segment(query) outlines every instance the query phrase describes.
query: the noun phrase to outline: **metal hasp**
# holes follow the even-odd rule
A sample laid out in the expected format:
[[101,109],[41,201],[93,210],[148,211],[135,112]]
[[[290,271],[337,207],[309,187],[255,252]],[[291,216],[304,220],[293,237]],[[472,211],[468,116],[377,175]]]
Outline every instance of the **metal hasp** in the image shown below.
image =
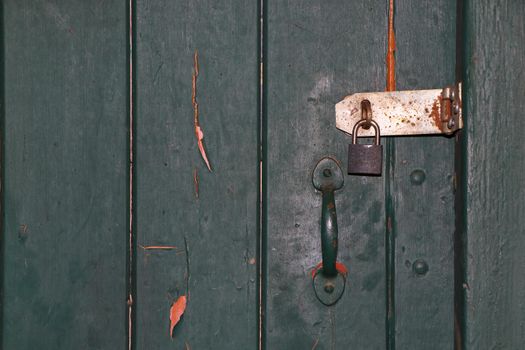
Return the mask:
[[337,162],[333,158],[327,157],[320,160],[317,164],[312,174],[312,182],[314,187],[322,193],[321,232],[322,267],[317,271],[313,277],[313,285],[317,298],[325,305],[329,306],[335,304],[341,297],[345,288],[346,277],[342,274],[338,272],[336,267],[338,246],[338,231],[334,192],[342,187],[344,183],[343,173]]
[[[350,134],[354,126],[362,117],[362,101],[369,101],[373,115],[373,120],[377,122],[381,130],[381,136],[392,136],[438,134],[452,134],[463,127],[461,83],[456,85],[448,86],[442,89],[397,91],[389,92],[368,92],[352,94],[346,97],[336,105],[336,127],[341,130]],[[374,136],[374,130],[367,129],[361,132],[359,136],[364,137]]]

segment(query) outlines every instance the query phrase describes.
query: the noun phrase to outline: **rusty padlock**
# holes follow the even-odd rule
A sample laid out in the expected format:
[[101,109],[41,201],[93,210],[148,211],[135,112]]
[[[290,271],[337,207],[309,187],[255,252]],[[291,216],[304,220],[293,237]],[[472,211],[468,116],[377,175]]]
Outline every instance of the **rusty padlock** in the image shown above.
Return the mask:
[[[379,126],[375,121],[371,120],[362,119],[354,125],[352,133],[352,142],[349,146],[348,159],[348,174],[365,175],[381,175],[382,169],[382,165],[383,149],[380,143],[380,130]],[[357,144],[357,134],[360,128],[366,125],[369,125],[375,129],[375,140],[374,144]]]

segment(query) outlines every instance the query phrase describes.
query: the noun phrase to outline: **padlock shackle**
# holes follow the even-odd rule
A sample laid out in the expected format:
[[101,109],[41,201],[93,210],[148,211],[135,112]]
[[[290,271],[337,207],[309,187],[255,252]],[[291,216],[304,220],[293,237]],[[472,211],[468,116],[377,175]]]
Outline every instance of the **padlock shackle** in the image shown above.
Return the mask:
[[352,144],[357,144],[357,135],[359,128],[366,126],[364,125],[369,125],[373,127],[375,132],[375,144],[378,145],[380,144],[380,129],[378,124],[373,120],[362,119],[355,124],[352,131]]

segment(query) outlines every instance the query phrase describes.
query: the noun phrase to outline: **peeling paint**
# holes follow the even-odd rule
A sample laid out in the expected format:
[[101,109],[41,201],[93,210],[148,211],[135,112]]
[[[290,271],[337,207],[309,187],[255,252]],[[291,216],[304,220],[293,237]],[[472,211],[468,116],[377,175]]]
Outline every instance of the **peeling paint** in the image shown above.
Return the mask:
[[389,6],[388,29],[388,47],[386,59],[386,68],[387,76],[386,87],[386,91],[396,91],[395,68],[395,57],[396,45],[395,41],[394,20],[394,0],[389,0]]
[[179,322],[185,311],[187,303],[187,300],[185,295],[181,295],[176,301],[172,303],[172,305],[170,309],[170,337],[173,337],[173,331],[175,327]]
[[199,72],[198,56],[198,52],[199,51],[195,50],[193,59],[194,67],[192,77],[192,103],[194,114],[194,126],[196,138],[197,138],[198,148],[202,158],[204,161],[209,171],[212,172],[212,169],[206,153],[206,150],[204,144],[204,134],[200,126],[199,117],[199,106],[197,100],[197,80]]
[[173,250],[178,248],[175,246],[164,245],[160,245],[154,246],[155,245],[149,246],[144,246],[139,244],[138,246],[144,250]]
[[199,199],[199,181],[198,172],[197,168],[194,168],[193,173],[193,177],[195,193],[195,198],[198,199]]

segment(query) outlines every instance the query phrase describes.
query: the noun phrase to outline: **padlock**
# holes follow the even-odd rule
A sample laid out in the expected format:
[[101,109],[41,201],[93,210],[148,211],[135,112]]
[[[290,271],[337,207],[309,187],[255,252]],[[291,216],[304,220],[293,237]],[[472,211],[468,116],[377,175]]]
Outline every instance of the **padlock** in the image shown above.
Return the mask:
[[[348,160],[348,174],[367,175],[381,175],[382,169],[382,163],[383,151],[382,146],[380,143],[380,129],[378,124],[372,120],[362,120],[358,121],[353,128],[352,135],[352,144],[349,145]],[[367,124],[368,124],[375,129],[375,140],[374,144],[357,144],[357,134],[360,128]]]

